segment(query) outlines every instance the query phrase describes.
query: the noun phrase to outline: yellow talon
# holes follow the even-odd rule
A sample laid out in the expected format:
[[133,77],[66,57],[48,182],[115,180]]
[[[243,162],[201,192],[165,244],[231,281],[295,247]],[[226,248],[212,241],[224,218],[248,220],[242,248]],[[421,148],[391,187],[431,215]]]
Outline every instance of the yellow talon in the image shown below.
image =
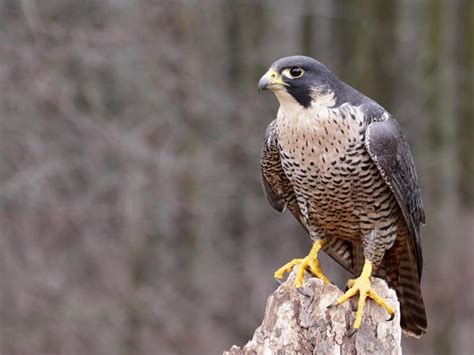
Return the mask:
[[349,287],[349,288],[353,287],[354,283],[355,283],[356,279],[349,279],[347,282],[347,287]]
[[305,270],[308,270],[323,281],[324,283],[329,284],[330,282],[328,278],[322,272],[318,258],[318,254],[321,248],[324,244],[324,240],[317,240],[314,244],[309,254],[305,258],[301,259],[294,259],[281,267],[275,272],[274,276],[278,279],[282,279],[285,273],[291,272],[296,265],[300,265],[296,276],[295,283],[295,287],[300,288],[304,281],[304,274]]
[[303,259],[294,259],[289,262],[281,267],[274,273],[274,277],[278,279],[283,279],[285,273],[290,272],[291,272],[295,265],[300,264]]
[[371,286],[370,278],[372,271],[372,263],[366,259],[361,275],[356,279],[352,279],[348,280],[347,284],[350,288],[345,294],[338,298],[337,304],[342,304],[358,293],[359,293],[359,298],[357,310],[355,318],[354,327],[355,329],[359,329],[361,325],[363,316],[366,298],[370,297],[378,304],[387,310],[387,312],[391,315],[395,314],[395,309],[376,293]]

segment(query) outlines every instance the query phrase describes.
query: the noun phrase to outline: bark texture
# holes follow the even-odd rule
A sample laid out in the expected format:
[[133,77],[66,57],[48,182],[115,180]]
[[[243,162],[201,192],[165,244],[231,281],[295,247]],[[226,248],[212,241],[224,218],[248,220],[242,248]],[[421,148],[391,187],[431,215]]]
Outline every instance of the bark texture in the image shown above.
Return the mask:
[[268,299],[264,318],[261,326],[257,328],[252,339],[243,347],[234,346],[223,355],[260,354],[401,354],[401,334],[399,304],[394,290],[388,288],[387,284],[382,279],[372,278],[372,284],[376,291],[396,309],[396,316],[393,321],[386,321],[389,317],[385,310],[370,300],[366,304],[366,309],[361,328],[355,334],[352,329],[358,297],[336,307],[326,308],[344,293],[333,285],[324,285],[321,280],[314,278],[309,278],[299,291],[294,288],[295,271],[289,277]]

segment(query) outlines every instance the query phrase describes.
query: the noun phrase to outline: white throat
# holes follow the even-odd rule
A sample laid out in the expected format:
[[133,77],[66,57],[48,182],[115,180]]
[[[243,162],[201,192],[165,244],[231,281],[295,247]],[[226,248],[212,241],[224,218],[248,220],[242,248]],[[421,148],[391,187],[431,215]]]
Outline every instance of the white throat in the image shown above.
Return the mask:
[[336,102],[335,96],[333,92],[322,94],[316,91],[313,91],[312,95],[312,104],[306,108],[293,98],[294,97],[285,90],[275,90],[274,93],[278,100],[280,104],[279,112],[283,114],[284,116],[297,118],[302,114],[310,114],[310,112],[315,114],[333,108]]

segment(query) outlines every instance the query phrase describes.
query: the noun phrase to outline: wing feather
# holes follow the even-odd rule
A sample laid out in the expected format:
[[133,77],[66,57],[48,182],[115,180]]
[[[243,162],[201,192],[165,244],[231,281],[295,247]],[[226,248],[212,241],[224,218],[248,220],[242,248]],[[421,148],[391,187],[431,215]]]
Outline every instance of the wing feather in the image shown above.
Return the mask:
[[261,178],[264,191],[268,201],[272,207],[280,213],[284,211],[286,206],[307,231],[308,229],[305,221],[298,206],[293,188],[284,171],[281,161],[276,132],[276,121],[274,120],[268,125],[266,132],[263,147],[262,147],[260,163],[261,167]]
[[421,198],[420,189],[413,159],[407,140],[398,123],[391,115],[384,111],[383,113],[371,118],[372,120],[367,129],[365,137],[365,143],[367,151],[376,165],[386,183],[390,188],[397,200],[410,233],[410,239],[415,253],[418,270],[418,274],[421,280],[423,263],[422,254],[422,247],[420,231],[420,226],[425,223],[425,215]]

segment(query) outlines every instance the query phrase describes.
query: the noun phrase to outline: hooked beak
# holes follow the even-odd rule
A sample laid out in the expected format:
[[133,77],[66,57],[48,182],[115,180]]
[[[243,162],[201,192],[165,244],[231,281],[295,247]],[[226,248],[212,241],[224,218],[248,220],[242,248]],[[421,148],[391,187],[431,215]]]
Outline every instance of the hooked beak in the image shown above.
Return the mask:
[[259,82],[258,87],[259,93],[263,90],[268,90],[266,89],[275,90],[281,89],[285,86],[288,86],[288,84],[284,82],[283,82],[281,74],[280,74],[275,71],[271,69],[269,69],[261,78]]

